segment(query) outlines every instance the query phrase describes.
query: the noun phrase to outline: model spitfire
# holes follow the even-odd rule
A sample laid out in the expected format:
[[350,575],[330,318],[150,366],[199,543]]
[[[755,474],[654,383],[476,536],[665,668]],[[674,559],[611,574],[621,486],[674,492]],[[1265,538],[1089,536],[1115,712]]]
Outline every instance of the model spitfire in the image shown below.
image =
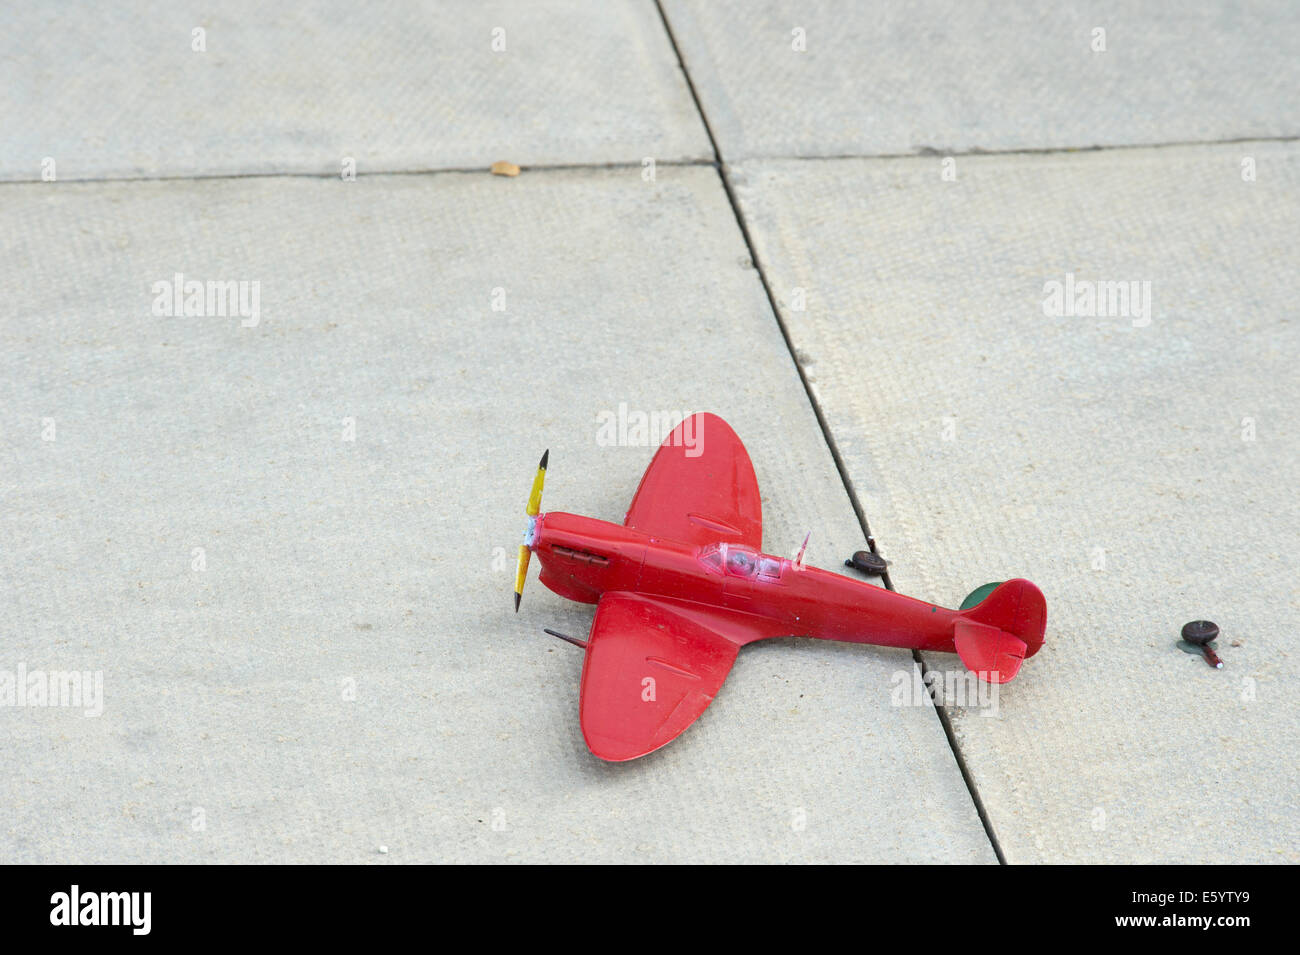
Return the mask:
[[[561,512],[539,513],[548,455],[543,455],[527,506],[528,526],[519,554],[515,593],[517,612],[531,552],[541,561],[540,581],[560,596],[598,606],[587,641],[565,638],[585,649],[579,716],[589,750],[602,759],[621,762],[645,755],[673,740],[705,710],[720,688],[743,645],[765,638],[796,636],[956,653],[967,667],[991,683],[1007,683],[1043,644],[1046,615],[1044,596],[1032,582],[1020,579],[980,587],[955,611],[832,572],[804,566],[801,551],[794,561],[762,553],[761,499],[753,466],[741,441],[721,417],[700,413],[681,425],[664,442],[645,473],[622,525]],[[695,427],[689,449],[681,434],[686,426]]]

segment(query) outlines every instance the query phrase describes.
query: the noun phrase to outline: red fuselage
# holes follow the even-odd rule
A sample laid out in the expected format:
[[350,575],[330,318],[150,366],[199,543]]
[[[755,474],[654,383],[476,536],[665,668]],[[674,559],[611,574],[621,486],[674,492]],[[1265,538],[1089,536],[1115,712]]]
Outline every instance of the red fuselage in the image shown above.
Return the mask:
[[595,604],[606,591],[628,592],[664,598],[685,605],[693,603],[746,615],[760,638],[783,636],[799,636],[927,650],[954,652],[953,632],[959,613],[829,571],[798,565],[735,543],[698,547],[655,537],[622,525],[566,513],[539,514],[532,548],[542,564],[541,581],[559,595],[577,601]]

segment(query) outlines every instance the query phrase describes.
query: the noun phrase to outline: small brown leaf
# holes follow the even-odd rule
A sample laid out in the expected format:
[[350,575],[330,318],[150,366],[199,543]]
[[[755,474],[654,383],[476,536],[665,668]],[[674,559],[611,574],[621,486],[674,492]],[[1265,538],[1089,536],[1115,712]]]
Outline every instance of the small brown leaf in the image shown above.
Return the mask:
[[501,176],[514,177],[518,176],[520,172],[520,167],[513,163],[506,161],[498,161],[493,163],[490,170],[492,174]]

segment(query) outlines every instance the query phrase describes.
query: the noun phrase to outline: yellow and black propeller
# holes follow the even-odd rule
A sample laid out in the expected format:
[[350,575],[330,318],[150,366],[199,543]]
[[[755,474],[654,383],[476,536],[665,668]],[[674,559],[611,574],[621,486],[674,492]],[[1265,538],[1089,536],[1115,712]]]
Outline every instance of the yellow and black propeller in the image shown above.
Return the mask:
[[531,553],[531,548],[536,536],[536,518],[540,510],[540,504],[548,461],[549,448],[541,457],[526,508],[526,514],[529,519],[524,543],[519,547],[514,595],[515,611],[519,609],[522,592],[528,569]]

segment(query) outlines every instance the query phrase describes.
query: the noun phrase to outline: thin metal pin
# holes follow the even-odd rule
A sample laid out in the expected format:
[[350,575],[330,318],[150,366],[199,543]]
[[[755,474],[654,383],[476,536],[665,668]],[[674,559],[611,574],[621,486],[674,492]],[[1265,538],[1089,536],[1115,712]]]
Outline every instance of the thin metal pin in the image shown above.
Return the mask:
[[574,645],[585,650],[588,648],[588,642],[570,636],[544,627],[544,632]]

